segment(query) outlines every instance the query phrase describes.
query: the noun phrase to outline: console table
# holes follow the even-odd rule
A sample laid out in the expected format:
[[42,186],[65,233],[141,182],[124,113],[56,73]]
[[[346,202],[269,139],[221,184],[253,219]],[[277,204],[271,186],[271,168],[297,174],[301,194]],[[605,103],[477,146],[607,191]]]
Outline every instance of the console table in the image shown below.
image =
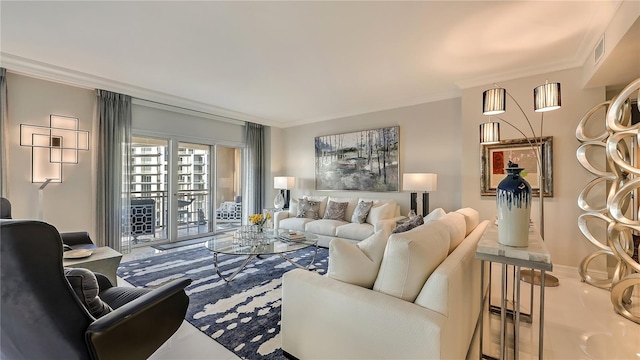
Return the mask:
[[[514,266],[516,272],[514,288],[511,293],[516,296],[513,300],[514,324],[514,359],[518,360],[519,352],[520,300],[520,272],[522,267],[540,270],[541,276],[539,307],[538,358],[543,359],[544,302],[545,287],[544,280],[545,271],[551,271],[553,267],[551,261],[550,255],[542,238],[535,229],[529,232],[529,240],[528,247],[512,247],[498,243],[498,232],[497,225],[491,223],[486,229],[477,246],[475,257],[481,260],[481,304],[484,309],[485,300],[484,283],[485,261],[501,263],[501,306],[500,359],[507,358],[506,329],[507,323],[506,319],[507,307],[507,265]],[[484,311],[483,309],[479,318],[480,336],[480,359],[491,358],[483,354],[483,321]],[[491,278],[489,278],[489,287],[491,287]]]
[[101,247],[94,249],[90,249],[94,252],[89,256],[85,258],[73,259],[63,259],[63,267],[84,268],[105,275],[112,283],[115,287],[117,284],[117,277],[116,272],[122,258],[122,254],[109,247]]

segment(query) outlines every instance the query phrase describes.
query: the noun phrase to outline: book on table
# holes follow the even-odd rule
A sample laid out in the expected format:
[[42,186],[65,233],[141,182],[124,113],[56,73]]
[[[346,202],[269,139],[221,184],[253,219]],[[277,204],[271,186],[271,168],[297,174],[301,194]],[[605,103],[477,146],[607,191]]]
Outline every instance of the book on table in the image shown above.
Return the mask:
[[304,235],[300,233],[290,232],[285,232],[280,234],[280,238],[286,240],[301,240],[305,239],[305,236]]

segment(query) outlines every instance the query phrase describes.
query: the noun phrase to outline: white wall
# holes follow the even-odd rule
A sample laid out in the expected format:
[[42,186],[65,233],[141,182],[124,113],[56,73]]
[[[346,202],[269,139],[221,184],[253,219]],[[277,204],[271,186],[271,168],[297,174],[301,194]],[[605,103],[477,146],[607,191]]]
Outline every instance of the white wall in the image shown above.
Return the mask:
[[[577,198],[582,189],[594,177],[579,165],[576,158],[576,150],[579,144],[575,137],[575,130],[581,118],[589,109],[605,100],[605,88],[582,89],[581,69],[574,69],[501,82],[500,86],[506,88],[518,100],[539,134],[540,114],[533,113],[533,88],[547,81],[561,83],[562,91],[562,109],[545,113],[544,136],[553,136],[553,166],[554,194],[553,198],[545,198],[545,242],[551,252],[553,264],[577,267],[582,259],[595,249],[581,234],[577,225],[577,219],[581,212],[577,205]],[[479,184],[480,174],[480,147],[478,143],[478,127],[480,123],[488,121],[488,117],[482,115],[482,91],[491,88],[494,84],[487,84],[483,86],[465,89],[462,98],[463,139],[462,144],[462,169],[463,174],[462,189],[462,205],[478,209],[484,219],[495,218],[495,197],[480,196]],[[508,99],[506,113],[499,115],[528,133],[526,122],[513,101]],[[502,123],[501,128],[502,139],[522,138],[521,134]],[[537,197],[531,212],[534,223],[538,224],[538,202]],[[605,269],[602,262],[600,269]]]
[[[89,131],[91,137],[94,132],[92,125],[94,113],[95,91],[74,87],[15,74],[8,72],[7,80],[8,94],[8,137],[9,144],[8,157],[8,173],[9,187],[7,196],[12,204],[12,214],[14,218],[28,218],[37,219],[39,206],[38,188],[41,184],[31,183],[31,147],[20,146],[19,124],[49,126],[49,114],[70,116],[79,118],[79,129]],[[90,143],[90,151],[79,151],[78,164],[62,164],[62,183],[50,183],[45,189],[43,195],[43,220],[55,226],[60,231],[84,230],[95,234],[95,226],[92,205],[92,197],[91,158],[96,144]]]
[[442,207],[449,211],[459,208],[461,203],[460,159],[462,155],[460,131],[461,123],[460,98],[388,110],[288,128],[284,128],[284,138],[282,143],[285,150],[282,154],[286,167],[279,172],[283,175],[296,176],[296,189],[292,192],[292,196],[300,196],[306,194],[333,195],[337,196],[393,198],[400,204],[402,213],[406,215],[409,210],[409,193],[401,192],[377,193],[363,192],[315,191],[314,138],[318,136],[372,129],[400,125],[400,172],[430,172],[438,174],[438,190],[430,194],[430,208]]

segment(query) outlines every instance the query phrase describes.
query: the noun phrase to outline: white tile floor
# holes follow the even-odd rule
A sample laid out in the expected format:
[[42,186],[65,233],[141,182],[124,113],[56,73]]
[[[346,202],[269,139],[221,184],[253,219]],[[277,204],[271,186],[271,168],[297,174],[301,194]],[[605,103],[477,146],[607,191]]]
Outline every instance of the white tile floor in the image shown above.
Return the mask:
[[[546,289],[545,296],[544,359],[623,359],[627,360],[640,359],[640,324],[636,324],[614,313],[609,297],[609,291],[596,288],[581,282],[576,269],[557,267],[553,274],[560,279],[560,286]],[[186,322],[177,331],[159,350],[149,358],[154,360],[203,359],[239,359],[235,355]],[[538,354],[538,305],[537,301],[539,288],[534,287],[534,324],[522,324],[520,338],[520,360],[536,359]],[[485,354],[497,356],[499,337],[499,315],[485,315],[485,333]],[[145,247],[134,249],[133,253],[124,255],[122,262],[163,253],[154,249]],[[493,304],[499,304],[499,271],[493,271]],[[529,296],[529,284],[522,284],[522,303],[527,307]],[[468,358],[478,359],[477,336]],[[634,296],[635,307],[640,307],[640,298]],[[183,247],[168,251],[179,251],[190,247]],[[509,359],[514,357],[509,353]]]

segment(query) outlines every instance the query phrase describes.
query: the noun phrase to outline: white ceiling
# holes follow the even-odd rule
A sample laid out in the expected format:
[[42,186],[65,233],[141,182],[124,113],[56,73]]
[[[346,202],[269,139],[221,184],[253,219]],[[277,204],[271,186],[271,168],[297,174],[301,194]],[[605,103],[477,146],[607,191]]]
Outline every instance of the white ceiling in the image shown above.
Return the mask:
[[103,82],[109,90],[122,90],[132,95],[206,111],[276,126],[289,126],[459,96],[460,89],[517,77],[582,66],[620,3],[616,1],[537,1],[315,2],[183,2],[179,1],[103,2],[19,2],[1,1],[0,6],[2,64],[29,64],[33,73],[37,68],[65,74],[71,83]]

